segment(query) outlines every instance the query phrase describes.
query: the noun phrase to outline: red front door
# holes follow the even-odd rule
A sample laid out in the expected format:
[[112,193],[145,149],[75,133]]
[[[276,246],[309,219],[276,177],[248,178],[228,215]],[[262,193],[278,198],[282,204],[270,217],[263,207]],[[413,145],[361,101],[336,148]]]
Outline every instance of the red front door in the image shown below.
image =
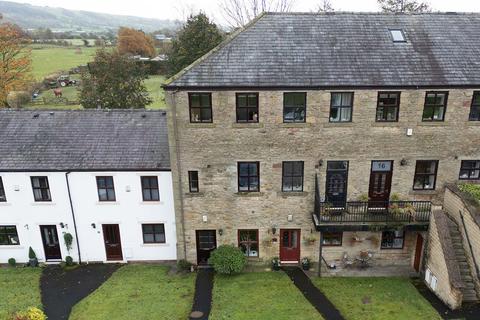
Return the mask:
[[421,260],[423,248],[423,237],[419,234],[418,233],[416,243],[416,247],[414,263],[414,268],[418,273],[420,270]]
[[102,224],[105,245],[106,253],[106,257],[108,261],[119,261],[123,260],[123,256],[122,251],[120,235],[119,226],[118,224]]
[[280,262],[300,262],[300,229],[281,229],[280,233],[281,237],[280,244]]

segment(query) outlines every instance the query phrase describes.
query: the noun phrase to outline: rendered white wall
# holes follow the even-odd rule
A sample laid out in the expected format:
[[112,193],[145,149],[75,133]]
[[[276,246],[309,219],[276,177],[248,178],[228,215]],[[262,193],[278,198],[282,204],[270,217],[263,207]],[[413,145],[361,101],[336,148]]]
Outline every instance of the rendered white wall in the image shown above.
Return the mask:
[[[124,261],[161,260],[176,260],[176,243],[175,220],[173,205],[173,196],[171,172],[72,172],[69,177],[72,199],[74,206],[82,258],[86,262],[107,261],[102,228],[102,224],[118,224],[120,229],[121,244]],[[166,244],[143,244],[142,223],[163,223],[165,226]],[[112,176],[114,181],[116,202],[98,202],[96,176]],[[141,176],[158,176],[160,199],[160,202],[146,202],[142,201]],[[97,228],[91,227],[93,222]]]
[[[40,225],[56,225],[63,260],[69,254],[74,260],[78,260],[74,228],[71,212],[66,184],[65,173],[27,172],[29,173],[0,173],[2,178],[6,194],[7,202],[0,202],[0,225],[16,225],[19,238],[20,245],[8,246],[0,245],[0,263],[6,263],[9,258],[14,258],[20,263],[28,262],[28,250],[30,245],[34,250],[40,262],[45,261],[45,255],[40,230]],[[48,176],[52,202],[35,202],[34,200],[30,177],[32,176]],[[74,237],[72,251],[68,253],[63,240],[63,232],[70,232]],[[63,223],[65,227],[61,228],[60,223]]]
[[[70,188],[75,215],[82,262],[106,262],[106,254],[103,236],[102,224],[119,224],[124,262],[129,261],[143,261],[176,260],[176,235],[171,172],[71,172],[69,176]],[[6,192],[7,203],[0,203],[0,225],[16,225],[21,246],[0,246],[0,263],[6,263],[12,256],[19,262],[26,262],[28,258],[28,247],[32,246],[40,260],[44,262],[44,252],[39,225],[56,224],[61,244],[62,258],[68,255],[63,240],[62,232],[70,232],[74,237],[73,248],[69,254],[78,262],[75,233],[66,184],[65,173],[53,173],[1,173]],[[30,176],[48,176],[52,199],[51,203],[34,202],[30,177]],[[166,244],[143,244],[142,223],[163,223],[165,227]],[[116,198],[116,202],[98,202],[96,176],[113,176]],[[160,202],[143,202],[140,176],[158,176]],[[65,230],[60,227],[61,221],[66,225]],[[14,191],[15,186],[19,186],[20,191]],[[96,226],[94,230],[92,223]]]

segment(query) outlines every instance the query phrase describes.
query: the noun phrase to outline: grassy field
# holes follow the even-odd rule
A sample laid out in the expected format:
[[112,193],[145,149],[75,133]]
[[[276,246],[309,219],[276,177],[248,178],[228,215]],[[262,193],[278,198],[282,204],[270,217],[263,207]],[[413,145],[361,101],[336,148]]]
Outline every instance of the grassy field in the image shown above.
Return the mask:
[[260,273],[254,272],[229,277],[221,276],[216,276],[214,286],[212,312],[210,316],[211,320],[231,319],[240,320],[261,319],[290,320],[299,320],[322,319],[320,315],[316,310],[304,297],[301,293],[294,285],[286,274],[282,272],[276,272]]
[[193,302],[195,274],[183,275],[168,275],[168,268],[163,266],[147,265],[128,265],[119,269],[103,285],[73,308],[70,320],[98,320],[102,319],[109,320],[114,319],[118,320],[129,319],[164,319],[168,320],[181,319],[187,319]]
[[74,47],[64,47],[44,46],[40,47],[36,46],[32,46],[32,74],[35,79],[41,80],[48,75],[61,70],[66,70],[79,65],[84,65],[92,60],[97,48],[92,47],[90,48],[80,47],[78,50]]
[[25,310],[29,307],[41,307],[41,303],[39,281],[42,269],[38,268],[0,268],[0,319],[7,319],[14,313],[20,311]]
[[[32,46],[32,75],[39,80],[48,75],[62,70],[66,70],[79,65],[84,65],[93,59],[96,48],[81,48],[81,54],[77,53],[75,48],[71,47],[58,47],[46,45],[40,46]],[[166,107],[164,97],[164,93],[161,85],[165,80],[165,76],[152,76],[144,82],[147,88],[153,101],[147,108],[150,109],[163,109]],[[44,109],[78,109],[82,107],[78,104],[74,105],[52,103],[45,105],[28,105],[27,108]],[[62,88],[63,96],[70,101],[74,101],[78,100],[78,96],[77,87],[70,87],[66,88]],[[43,92],[39,99],[45,98],[50,102],[54,97],[53,90],[48,90]]]
[[164,97],[164,91],[161,87],[161,86],[165,80],[165,76],[150,76],[150,78],[145,81],[145,84],[148,91],[153,101],[149,106],[146,107],[149,109],[165,109],[166,105]]
[[413,319],[418,320],[422,319],[427,320],[441,319],[437,312],[431,306],[420,294],[407,278],[339,278],[317,278],[313,280],[315,284],[340,311],[347,320],[358,320],[362,319],[379,320]]

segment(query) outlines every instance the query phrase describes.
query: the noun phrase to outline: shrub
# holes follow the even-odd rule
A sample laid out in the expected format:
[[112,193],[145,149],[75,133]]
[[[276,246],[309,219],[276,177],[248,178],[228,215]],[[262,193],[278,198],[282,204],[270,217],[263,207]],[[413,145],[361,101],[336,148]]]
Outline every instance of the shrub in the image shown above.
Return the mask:
[[31,248],[33,247],[29,247],[29,259],[35,259],[37,258],[35,253],[33,249]]
[[19,312],[15,314],[14,320],[46,320],[47,318],[43,311],[35,307],[30,307],[25,311]]
[[458,186],[461,191],[466,193],[472,196],[476,200],[477,204],[480,203],[480,185],[475,184],[461,183],[463,184],[459,184]]
[[73,258],[70,256],[66,256],[65,260],[66,266],[72,266],[74,265]]
[[64,233],[64,239],[65,245],[67,249],[68,253],[72,249],[73,237],[70,233]]
[[192,263],[189,262],[185,260],[180,260],[177,262],[177,266],[179,270],[186,271],[190,271],[191,269]]
[[212,252],[209,261],[213,266],[216,272],[223,274],[229,274],[240,273],[246,265],[246,258],[243,253],[239,248],[233,246],[227,245],[220,246]]
[[14,258],[10,258],[9,260],[8,258],[8,263],[11,267],[15,267],[16,265],[16,260]]
[[31,96],[28,92],[24,91],[15,91],[9,93],[7,99],[7,104],[12,108],[20,108],[31,101]]

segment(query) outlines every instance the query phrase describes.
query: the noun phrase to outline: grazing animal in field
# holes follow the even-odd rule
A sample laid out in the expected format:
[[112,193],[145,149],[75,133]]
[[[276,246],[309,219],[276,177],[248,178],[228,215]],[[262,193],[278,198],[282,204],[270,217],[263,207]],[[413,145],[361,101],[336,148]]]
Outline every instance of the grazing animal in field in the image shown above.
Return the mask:
[[55,97],[62,97],[62,90],[57,88],[58,89],[54,89],[53,91],[55,95]]

